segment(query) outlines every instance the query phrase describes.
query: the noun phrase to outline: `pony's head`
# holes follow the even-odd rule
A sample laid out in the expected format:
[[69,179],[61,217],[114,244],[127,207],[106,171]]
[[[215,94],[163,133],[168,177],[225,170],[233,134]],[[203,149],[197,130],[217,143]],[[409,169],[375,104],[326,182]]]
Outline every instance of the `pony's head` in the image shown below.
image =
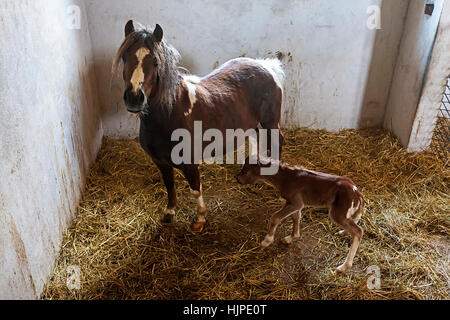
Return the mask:
[[131,19],[125,26],[125,39],[118,51],[112,68],[116,69],[119,63],[123,62],[123,78],[125,85],[124,100],[129,112],[136,113],[142,113],[148,106],[149,99],[162,103],[164,103],[171,107],[176,97],[175,88],[178,83],[178,75],[176,72],[176,66],[179,60],[179,56],[178,52],[163,41],[163,29],[158,24],[153,32],[148,31],[144,29],[140,30],[136,30],[133,22]]

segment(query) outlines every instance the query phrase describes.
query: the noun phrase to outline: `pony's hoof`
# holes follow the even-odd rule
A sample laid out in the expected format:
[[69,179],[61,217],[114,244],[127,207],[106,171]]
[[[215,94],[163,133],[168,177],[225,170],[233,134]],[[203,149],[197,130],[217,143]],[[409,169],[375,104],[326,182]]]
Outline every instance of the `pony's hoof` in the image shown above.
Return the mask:
[[175,215],[170,214],[166,214],[162,219],[161,222],[164,224],[173,224],[175,219]]
[[194,222],[191,226],[191,231],[195,233],[201,233],[203,232],[205,228],[206,222]]

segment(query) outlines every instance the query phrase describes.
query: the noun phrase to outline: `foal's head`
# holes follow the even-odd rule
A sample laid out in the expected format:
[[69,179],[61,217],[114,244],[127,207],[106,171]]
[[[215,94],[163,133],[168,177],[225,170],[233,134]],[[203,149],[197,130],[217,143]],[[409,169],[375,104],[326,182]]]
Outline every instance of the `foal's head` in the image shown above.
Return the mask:
[[172,47],[165,43],[163,39],[163,30],[158,24],[153,32],[144,29],[136,30],[133,21],[131,20],[125,25],[125,39],[117,53],[114,63],[114,70],[120,62],[123,62],[123,79],[125,83],[125,87],[124,100],[128,110],[133,113],[139,113],[145,110],[150,99],[171,107],[176,97],[176,89],[178,82],[177,64],[180,58],[179,53]]
[[[246,159],[241,171],[236,178],[239,184],[245,185],[258,183],[257,182],[265,179],[262,177],[269,175],[274,175],[278,173],[278,169],[282,166],[281,162],[270,158],[270,156],[261,154],[257,156],[251,156]],[[275,169],[276,170],[271,170],[267,171],[266,169]],[[270,152],[267,153],[270,155]],[[265,172],[262,170],[266,170]]]
[[259,158],[257,157],[251,156],[246,159],[241,171],[236,178],[239,184],[245,185],[249,184],[253,184],[255,183],[260,179],[261,175],[261,170],[262,164]]

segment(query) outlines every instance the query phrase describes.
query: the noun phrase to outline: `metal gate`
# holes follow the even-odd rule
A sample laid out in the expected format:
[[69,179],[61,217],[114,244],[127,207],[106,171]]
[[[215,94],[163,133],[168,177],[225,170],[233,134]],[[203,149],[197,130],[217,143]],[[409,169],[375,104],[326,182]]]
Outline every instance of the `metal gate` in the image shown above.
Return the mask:
[[449,166],[450,146],[450,78],[449,78],[444,95],[442,103],[438,117],[431,146],[431,150],[442,159],[447,166]]

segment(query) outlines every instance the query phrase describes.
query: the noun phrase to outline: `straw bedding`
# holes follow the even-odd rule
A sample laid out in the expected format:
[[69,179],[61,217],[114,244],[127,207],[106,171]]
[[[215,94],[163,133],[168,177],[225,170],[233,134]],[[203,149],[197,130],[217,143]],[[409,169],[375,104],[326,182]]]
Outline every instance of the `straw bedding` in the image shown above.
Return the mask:
[[[379,130],[347,131],[336,133],[301,129],[285,132],[287,142],[283,157],[286,162],[329,173],[349,176],[359,187],[367,200],[367,208],[361,224],[366,231],[351,271],[344,275],[338,275],[333,270],[345,260],[351,239],[334,236],[339,229],[327,217],[327,209],[305,209],[301,225],[301,239],[288,248],[278,240],[291,231],[291,221],[286,221],[277,233],[277,243],[263,251],[259,245],[266,233],[269,216],[284,204],[275,190],[267,185],[241,186],[234,182],[240,166],[202,165],[202,178],[205,201],[209,209],[209,223],[205,232],[199,236],[188,231],[196,208],[185,180],[177,173],[178,212],[176,224],[163,227],[159,221],[166,204],[166,193],[157,170],[136,141],[105,140],[103,148],[93,169],[74,225],[65,235],[59,261],[42,297],[46,299],[324,299],[449,299],[450,273],[450,202],[449,171],[441,161],[430,154],[408,154],[391,135]],[[69,291],[66,285],[67,266],[78,265],[82,273],[81,290]],[[367,285],[367,269],[374,265],[381,269],[381,289],[370,290]]]

